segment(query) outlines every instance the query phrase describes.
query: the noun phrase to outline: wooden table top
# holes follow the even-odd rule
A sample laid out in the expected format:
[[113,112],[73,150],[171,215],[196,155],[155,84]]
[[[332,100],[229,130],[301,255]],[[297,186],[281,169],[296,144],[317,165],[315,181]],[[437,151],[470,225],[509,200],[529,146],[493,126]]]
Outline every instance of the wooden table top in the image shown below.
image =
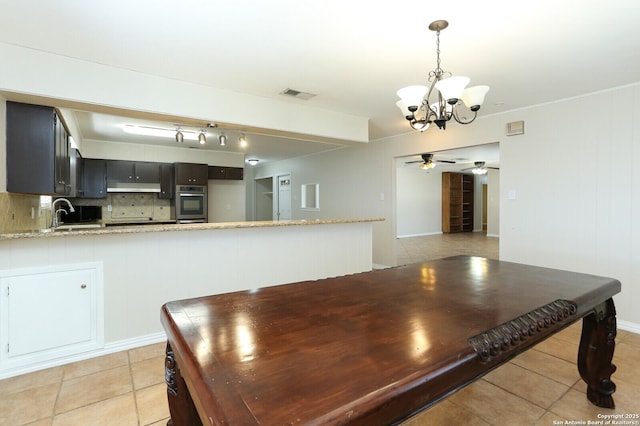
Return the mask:
[[[462,256],[336,278],[271,287],[167,303],[162,309],[162,322],[200,415],[231,424],[342,424],[350,421],[385,424],[395,422],[443,397],[581,317],[620,290],[620,283],[614,279],[473,257]],[[483,361],[469,340],[557,300],[571,301],[572,312],[547,331],[543,331],[511,350]]]

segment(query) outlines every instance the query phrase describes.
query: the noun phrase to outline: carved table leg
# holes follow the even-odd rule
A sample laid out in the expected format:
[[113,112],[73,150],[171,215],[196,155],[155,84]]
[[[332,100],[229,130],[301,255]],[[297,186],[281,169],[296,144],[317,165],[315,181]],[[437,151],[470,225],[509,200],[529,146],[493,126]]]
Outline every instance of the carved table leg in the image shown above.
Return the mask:
[[614,408],[615,406],[612,395],[617,388],[610,378],[617,368],[611,363],[615,347],[616,327],[616,313],[613,300],[610,299],[595,308],[593,312],[584,318],[578,357],[578,367],[581,377],[588,384],[587,399],[597,406],[605,408]]
[[166,426],[198,426],[202,425],[201,421],[182,375],[180,369],[175,360],[174,352],[167,341],[165,364],[165,379],[167,386],[167,393],[169,409],[171,417]]

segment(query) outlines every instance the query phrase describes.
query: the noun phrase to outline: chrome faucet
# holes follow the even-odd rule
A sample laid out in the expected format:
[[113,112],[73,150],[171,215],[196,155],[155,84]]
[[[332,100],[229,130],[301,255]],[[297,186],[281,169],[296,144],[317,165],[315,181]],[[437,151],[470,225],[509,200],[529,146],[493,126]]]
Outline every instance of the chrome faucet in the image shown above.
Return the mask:
[[53,201],[51,208],[53,215],[52,213],[53,218],[52,223],[52,229],[56,229],[60,224],[58,217],[58,213],[63,212],[66,214],[68,213],[64,208],[56,209],[56,204],[61,201],[62,201],[66,202],[69,208],[70,212],[74,212],[75,210],[73,206],[69,200],[65,198],[57,198],[57,199]]

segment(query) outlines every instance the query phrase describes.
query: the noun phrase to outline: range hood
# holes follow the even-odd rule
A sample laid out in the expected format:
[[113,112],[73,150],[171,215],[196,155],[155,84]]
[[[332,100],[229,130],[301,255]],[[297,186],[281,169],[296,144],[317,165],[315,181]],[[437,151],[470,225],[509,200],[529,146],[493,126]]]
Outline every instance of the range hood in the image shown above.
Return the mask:
[[160,193],[161,191],[159,183],[139,183],[117,182],[109,182],[107,186],[107,192],[145,193]]

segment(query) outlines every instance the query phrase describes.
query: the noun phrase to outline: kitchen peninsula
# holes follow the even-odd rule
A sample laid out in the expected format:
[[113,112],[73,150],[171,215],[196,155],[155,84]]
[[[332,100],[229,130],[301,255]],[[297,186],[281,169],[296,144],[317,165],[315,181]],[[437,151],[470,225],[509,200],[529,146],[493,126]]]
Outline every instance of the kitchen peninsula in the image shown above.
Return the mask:
[[[0,358],[0,379],[42,368],[165,340],[158,316],[159,307],[169,301],[308,280],[313,280],[368,271],[372,270],[372,226],[382,218],[306,221],[280,221],[154,225],[96,228],[44,232],[40,231],[0,234],[0,284],[16,277],[45,273],[56,273],[59,268],[72,272],[87,267],[96,269],[98,277],[86,285],[84,281],[76,287],[93,291],[95,312],[86,313],[87,320],[95,321],[92,345],[81,353],[41,358],[24,355],[12,360],[10,355]],[[53,305],[50,300],[41,300],[52,289],[44,287],[28,294],[28,302],[20,306]],[[61,317],[73,319],[76,313],[80,319],[86,307],[60,306]],[[41,279],[42,285],[55,285],[56,280]],[[65,304],[70,300],[54,292]],[[95,290],[90,287],[94,280],[98,284]],[[2,335],[2,343],[8,339]],[[0,333],[9,331],[4,327]]]

